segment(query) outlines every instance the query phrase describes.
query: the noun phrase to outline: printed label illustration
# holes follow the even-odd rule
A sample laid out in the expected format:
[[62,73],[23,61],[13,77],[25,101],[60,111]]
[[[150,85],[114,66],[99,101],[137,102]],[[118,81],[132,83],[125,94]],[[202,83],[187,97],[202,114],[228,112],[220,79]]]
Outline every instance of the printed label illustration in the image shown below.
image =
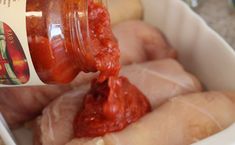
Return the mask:
[[22,45],[21,45],[19,40],[13,30],[5,23],[0,21],[0,84],[13,85],[18,85],[27,83],[29,80],[30,75],[29,70],[28,63],[23,50]]

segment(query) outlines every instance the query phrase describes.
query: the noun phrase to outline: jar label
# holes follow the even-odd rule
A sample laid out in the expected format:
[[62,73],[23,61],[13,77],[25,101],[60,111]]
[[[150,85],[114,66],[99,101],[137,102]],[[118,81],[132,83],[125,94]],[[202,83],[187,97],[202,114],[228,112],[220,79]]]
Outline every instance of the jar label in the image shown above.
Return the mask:
[[26,29],[26,0],[0,0],[0,57],[0,87],[6,86],[25,85],[37,85],[44,84],[39,78],[37,74],[33,65],[29,50]]

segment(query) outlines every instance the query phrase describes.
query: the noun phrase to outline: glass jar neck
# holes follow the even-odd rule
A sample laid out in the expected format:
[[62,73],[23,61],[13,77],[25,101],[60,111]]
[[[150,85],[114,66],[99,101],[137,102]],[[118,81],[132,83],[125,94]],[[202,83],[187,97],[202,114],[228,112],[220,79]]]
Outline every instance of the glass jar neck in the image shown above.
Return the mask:
[[[89,24],[88,11],[88,7],[89,1],[87,0],[74,0],[74,2],[69,2],[67,5],[69,10],[66,15],[66,17],[67,23],[69,27],[68,32],[69,30],[69,37],[71,41],[71,45],[75,58],[76,63],[78,63],[79,67],[82,67],[81,70],[86,71],[90,71],[90,69],[86,67],[83,68],[83,64],[87,64],[87,60],[94,60],[92,53],[92,48],[90,45],[90,37]],[[96,62],[90,62],[94,64]]]
[[[75,59],[77,62],[81,70],[86,71],[88,72],[93,71],[95,64],[94,52],[92,44],[90,43],[91,41],[90,33],[94,32],[90,32],[89,25],[89,3],[98,3],[107,6],[107,1],[105,0],[73,0],[76,2],[72,3],[70,2],[68,6],[69,6],[69,11],[66,16],[67,22],[69,26],[69,33],[71,40],[71,46],[74,51]],[[84,64],[89,64],[84,67],[83,68]],[[93,67],[88,67],[86,66],[91,66]]]

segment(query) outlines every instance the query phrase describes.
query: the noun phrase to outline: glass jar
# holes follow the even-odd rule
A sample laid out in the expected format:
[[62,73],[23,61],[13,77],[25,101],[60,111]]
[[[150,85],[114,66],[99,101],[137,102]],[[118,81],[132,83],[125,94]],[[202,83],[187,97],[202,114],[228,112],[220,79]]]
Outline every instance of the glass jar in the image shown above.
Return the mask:
[[[73,80],[77,76],[80,71],[88,72],[103,71],[107,68],[113,68],[114,71],[110,73],[117,73],[118,67],[114,68],[115,65],[118,65],[119,53],[116,41],[111,32],[110,21],[104,9],[98,5],[92,5],[95,4],[104,4],[101,0],[42,0],[27,0],[26,9],[26,20],[28,44],[32,60],[36,71],[40,79],[45,83],[50,84],[67,83]],[[106,60],[106,56],[112,58]],[[100,53],[101,50],[104,53]],[[94,17],[99,17],[98,19]]]
[[90,55],[89,48],[85,47],[84,40],[89,38],[89,33],[88,27],[87,4],[87,0],[42,0],[27,0],[26,16],[27,33],[28,41],[30,52],[34,66],[38,75],[43,82],[48,83],[65,83],[69,82],[75,78],[79,72],[79,68],[77,58],[81,58],[82,52]]
[[29,85],[52,84],[63,84],[72,81],[81,71],[86,72],[94,72],[99,71],[100,73],[98,80],[103,81],[110,76],[117,75],[120,68],[119,59],[119,49],[115,38],[113,35],[108,11],[105,6],[106,3],[102,0],[22,0],[18,1],[12,1],[8,3],[0,3],[0,86],[4,85]]

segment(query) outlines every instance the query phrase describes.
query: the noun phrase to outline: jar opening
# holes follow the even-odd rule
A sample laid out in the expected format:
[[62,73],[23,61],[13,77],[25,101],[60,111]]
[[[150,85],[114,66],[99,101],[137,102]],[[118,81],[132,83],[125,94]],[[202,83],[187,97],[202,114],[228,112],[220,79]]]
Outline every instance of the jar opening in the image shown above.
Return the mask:
[[[90,45],[90,35],[88,17],[88,1],[86,0],[80,0],[76,3],[68,3],[70,11],[69,12],[67,15],[67,18],[70,29],[69,28],[70,34],[69,32],[71,39],[71,44],[75,53],[76,60],[81,70],[86,72],[93,71],[92,68],[88,68],[87,66],[94,66],[95,64],[94,58],[93,54],[92,53],[92,48]],[[90,64],[85,67],[82,66],[85,66],[83,65],[88,63],[87,60],[92,60],[88,62],[92,64]]]

